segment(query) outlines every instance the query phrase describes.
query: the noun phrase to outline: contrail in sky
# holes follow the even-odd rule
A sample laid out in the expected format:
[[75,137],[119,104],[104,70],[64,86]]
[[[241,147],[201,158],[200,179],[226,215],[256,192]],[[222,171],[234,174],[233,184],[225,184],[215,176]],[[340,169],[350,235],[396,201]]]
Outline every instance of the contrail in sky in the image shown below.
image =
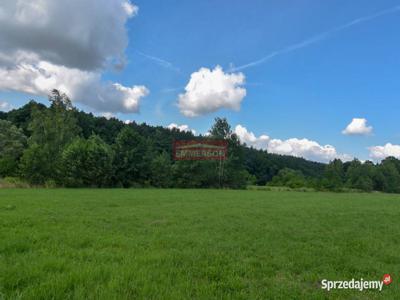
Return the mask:
[[297,43],[291,45],[270,53],[262,58],[258,60],[236,67],[230,69],[231,72],[238,71],[264,63],[277,56],[295,51],[296,50],[306,47],[328,38],[332,35],[336,33],[347,29],[354,26],[367,22],[386,15],[396,13],[400,11],[400,5],[376,13],[372,15],[361,17],[354,20],[345,24],[334,28],[325,32],[321,33]]
[[146,58],[155,62],[161,66],[165,68],[173,70],[177,72],[180,72],[179,68],[175,67],[172,63],[166,60],[162,59],[161,58],[146,54],[142,52],[137,51],[138,54]]

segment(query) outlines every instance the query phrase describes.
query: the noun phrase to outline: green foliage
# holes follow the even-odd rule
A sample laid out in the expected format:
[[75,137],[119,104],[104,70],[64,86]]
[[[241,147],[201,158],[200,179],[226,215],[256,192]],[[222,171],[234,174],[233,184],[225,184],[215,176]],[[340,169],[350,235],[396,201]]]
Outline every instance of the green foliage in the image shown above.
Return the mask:
[[236,188],[245,188],[247,183],[248,173],[245,169],[244,164],[244,151],[236,134],[232,132],[231,127],[226,118],[216,118],[214,123],[210,131],[210,138],[217,139],[222,139],[228,141],[228,150],[227,159],[221,163],[216,162],[219,183],[221,187]]
[[39,109],[34,107],[31,113],[32,119],[28,128],[31,133],[29,140],[29,147],[25,152],[22,161],[21,168],[22,176],[34,184],[44,184],[46,180],[54,180],[61,183],[63,175],[61,169],[61,154],[65,147],[78,135],[80,130],[74,117],[71,102],[65,94],[61,94],[55,89],[49,99],[52,106],[48,109]]
[[324,178],[323,184],[325,188],[332,190],[337,190],[341,189],[344,185],[345,179],[345,174],[343,164],[341,160],[337,159],[335,159],[328,164],[325,169]]
[[151,163],[151,185],[155,187],[166,188],[171,187],[173,183],[172,178],[172,166],[170,156],[167,152],[162,152],[153,159]]
[[127,126],[122,129],[116,138],[114,147],[115,151],[115,161],[114,161],[116,181],[124,187],[128,187],[136,184],[145,185],[150,178],[151,170],[151,162],[153,154],[147,140],[141,136],[131,127]]
[[0,188],[29,188],[31,187],[28,183],[17,177],[5,177],[4,179],[0,178]]
[[182,188],[201,188],[214,187],[216,188],[220,186],[218,163],[211,161],[178,161],[173,164],[172,169],[174,181],[176,186]]
[[210,131],[209,139],[227,140],[228,146],[227,160],[217,161],[177,161],[173,166],[174,181],[177,187],[183,187],[187,188],[192,187],[198,188],[207,187],[236,188],[245,188],[249,177],[248,173],[244,167],[244,156],[243,149],[236,135],[232,132],[231,128],[226,119],[216,118],[215,122]]
[[244,154],[244,164],[247,171],[251,174],[255,175],[257,179],[257,184],[263,186],[273,178],[281,169],[288,168],[300,171],[308,178],[312,178],[319,181],[323,177],[325,168],[326,165],[318,162],[308,161],[302,158],[292,156],[275,154],[269,153],[265,150],[260,150],[243,146],[242,147]]
[[63,183],[69,187],[103,187],[110,186],[113,172],[113,168],[112,163],[114,154],[110,146],[105,143],[101,138],[93,134],[88,140],[84,139],[78,138],[65,148],[62,154]]
[[17,127],[23,130],[24,134],[28,137],[30,136],[31,132],[28,128],[30,123],[31,123],[33,115],[33,111],[43,111],[47,109],[45,105],[36,102],[32,100],[30,100],[27,104],[18,109],[16,109],[9,111],[6,115],[6,119],[11,122]]
[[22,177],[32,184],[37,185],[44,184],[45,181],[50,178],[53,178],[54,170],[52,167],[52,163],[45,148],[35,143],[31,143],[28,149],[25,150],[23,155],[21,159],[20,168],[20,172],[22,175]]
[[276,176],[274,176],[272,180],[268,185],[275,186],[286,186],[292,188],[296,188],[303,187],[307,185],[306,180],[303,174],[299,171],[294,170],[287,168],[280,170]]
[[[134,123],[126,124],[115,118],[108,119],[76,110],[67,96],[54,89],[49,97],[50,107],[31,101],[22,107],[0,115],[0,176],[19,176],[33,185],[52,186],[103,186],[124,187],[151,186],[160,187],[233,188],[244,188],[248,185],[281,185],[294,188],[311,188],[319,190],[339,191],[354,190],[370,192],[374,190],[392,193],[400,193],[400,161],[395,158],[388,158],[379,163],[354,161],[342,163],[338,158],[327,164],[315,162],[292,156],[272,154],[264,150],[255,149],[240,143],[226,118],[216,118],[207,137],[195,136],[190,132],[184,132],[177,129],[172,130],[161,127]],[[171,161],[172,153],[172,144],[174,140],[199,139],[225,139],[228,143],[228,155],[226,161]],[[99,168],[110,170],[108,176],[103,176],[99,179],[78,169],[85,166],[83,157],[97,151],[90,152],[88,145],[106,154],[106,161],[113,156],[112,166],[106,163]],[[80,148],[86,149],[82,155],[78,152]],[[71,163],[70,167],[66,166],[66,159]],[[76,154],[67,155],[68,151]],[[68,169],[68,177],[64,169]],[[90,173],[97,174],[93,169]]]
[[373,190],[373,183],[372,179],[374,170],[374,165],[370,162],[366,162],[363,164],[357,160],[353,160],[348,167],[346,174],[346,187],[357,189],[368,192]]
[[19,160],[22,155],[27,143],[27,138],[23,133],[21,129],[19,129],[10,122],[4,120],[0,120],[0,177],[11,176],[17,175],[18,170],[18,166]]
[[381,176],[382,182],[379,183],[382,185],[382,189],[384,192],[393,193],[399,193],[400,191],[400,169],[399,164],[400,166],[400,161],[392,157],[389,157],[382,161],[382,162],[378,168],[379,172],[383,175]]
[[227,139],[227,140],[231,138],[232,134],[231,126],[229,124],[226,118],[222,118],[216,117],[214,123],[209,132],[211,137],[218,139]]

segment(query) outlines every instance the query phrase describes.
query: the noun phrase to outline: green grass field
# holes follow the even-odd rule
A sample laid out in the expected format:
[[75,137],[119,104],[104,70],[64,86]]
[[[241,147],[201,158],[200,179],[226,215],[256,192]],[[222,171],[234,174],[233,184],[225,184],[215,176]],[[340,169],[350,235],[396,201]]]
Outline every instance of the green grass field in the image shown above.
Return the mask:
[[[400,299],[400,196],[381,194],[346,194],[256,191],[190,190],[12,190],[2,189],[0,193],[0,299],[248,299]],[[394,279],[392,284],[384,287],[382,291],[321,290],[321,279],[342,280],[361,279],[380,280],[384,273],[390,273]]]

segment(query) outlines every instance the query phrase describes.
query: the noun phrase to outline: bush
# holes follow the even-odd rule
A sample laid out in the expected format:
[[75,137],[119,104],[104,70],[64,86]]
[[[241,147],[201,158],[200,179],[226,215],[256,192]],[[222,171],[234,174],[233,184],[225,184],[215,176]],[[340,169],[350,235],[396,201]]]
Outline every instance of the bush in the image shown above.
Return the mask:
[[46,181],[45,184],[45,188],[56,188],[57,186],[56,181],[52,179],[50,179]]
[[293,188],[291,189],[305,187],[307,186],[307,182],[305,178],[301,172],[300,171],[296,171],[288,168],[283,168],[285,169],[280,170],[278,174],[277,175],[273,177],[272,181],[268,183],[268,185],[273,186],[283,186]]
[[13,177],[7,177],[3,179],[0,178],[0,188],[30,188],[31,186],[26,182],[19,178]]
[[64,172],[64,184],[68,187],[105,187],[111,185],[111,179],[113,172],[112,166],[113,154],[111,147],[104,142],[101,138],[93,134],[89,139],[77,139],[68,146],[65,149],[62,154],[62,164]]

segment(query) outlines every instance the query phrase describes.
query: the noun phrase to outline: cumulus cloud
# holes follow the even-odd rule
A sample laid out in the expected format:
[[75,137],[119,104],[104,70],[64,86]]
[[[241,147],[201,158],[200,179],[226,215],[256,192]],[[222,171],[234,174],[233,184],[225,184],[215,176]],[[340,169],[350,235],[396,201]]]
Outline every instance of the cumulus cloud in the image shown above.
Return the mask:
[[400,145],[394,145],[390,143],[388,143],[383,146],[374,146],[369,148],[370,156],[372,159],[377,160],[381,160],[386,158],[387,157],[392,156],[400,159]]
[[3,101],[0,100],[0,111],[4,111],[6,112],[14,108],[13,107],[13,106],[7,102]]
[[191,133],[196,134],[196,131],[193,129],[189,129],[191,128],[187,125],[183,124],[184,125],[179,125],[175,123],[172,123],[168,125],[167,128],[171,130],[174,129],[178,129],[179,131],[188,132],[193,132]]
[[118,83],[102,81],[102,72],[111,65],[121,67],[125,61],[124,54],[128,41],[125,25],[128,19],[137,13],[138,8],[127,0],[75,0],[65,1],[43,0],[32,1],[22,0],[3,0],[0,12],[0,76],[0,90],[11,90],[45,96],[54,88],[66,93],[75,101],[82,103],[98,111],[109,112],[138,112],[141,99],[150,92],[143,86],[137,86],[125,87]]
[[246,94],[246,90],[243,86],[245,82],[245,76],[241,73],[225,73],[220,66],[216,66],[213,70],[206,68],[202,68],[191,74],[191,78],[185,88],[185,93],[179,95],[178,106],[182,114],[188,117],[194,117],[217,111],[222,108],[232,109],[239,112],[241,103]]
[[125,87],[118,83],[102,82],[101,77],[101,73],[69,68],[38,60],[36,56],[32,55],[27,56],[23,53],[19,53],[15,58],[17,65],[13,68],[0,68],[0,90],[13,90],[38,95],[47,95],[51,90],[55,88],[68,94],[73,101],[77,101],[99,111],[114,112],[138,112],[141,99],[149,94],[149,90],[144,86],[139,86]]
[[39,0],[34,1],[26,0],[3,0],[1,6],[0,21],[1,51],[8,55],[12,55],[16,49],[37,54],[41,60],[68,67],[89,70],[101,69],[107,61],[123,58],[128,41],[125,25],[126,21],[137,13],[138,8],[128,1],[124,0],[71,0],[67,1]]
[[348,135],[368,135],[372,133],[373,127],[367,125],[367,120],[364,118],[353,118],[351,122],[342,132],[343,134]]
[[234,131],[239,138],[241,142],[253,147],[257,149],[267,149],[268,145],[270,141],[270,137],[266,135],[262,135],[258,137],[256,137],[254,133],[247,130],[248,129],[240,124],[236,126]]
[[273,139],[266,135],[262,135],[258,137],[252,132],[247,130],[247,128],[241,125],[237,125],[234,131],[242,142],[254,147],[254,148],[266,150],[271,153],[301,157],[310,160],[322,162],[328,162],[336,158],[339,158],[345,161],[351,160],[352,156],[345,154],[339,154],[333,146],[329,145],[321,145],[315,141],[309,140],[305,138],[301,139],[293,138],[285,140],[277,139]]

